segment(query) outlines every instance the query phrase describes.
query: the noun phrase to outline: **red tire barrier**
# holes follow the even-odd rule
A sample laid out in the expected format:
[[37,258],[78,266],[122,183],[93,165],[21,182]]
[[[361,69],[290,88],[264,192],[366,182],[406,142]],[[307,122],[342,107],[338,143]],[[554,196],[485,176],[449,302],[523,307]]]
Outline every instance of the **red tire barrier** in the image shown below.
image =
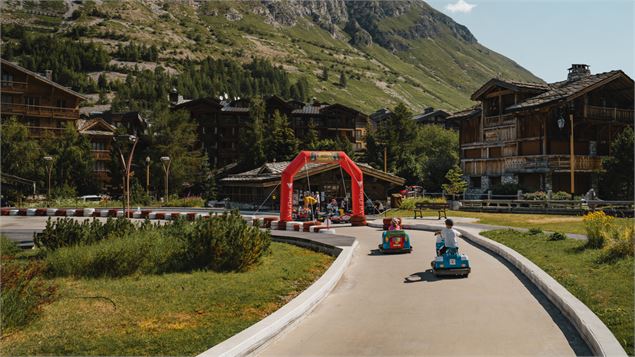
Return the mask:
[[47,209],[45,208],[40,208],[36,209],[35,215],[38,216],[46,216],[47,214]]
[[10,212],[10,209],[8,208],[2,208],[1,211],[1,215],[4,216],[9,216]]
[[182,215],[178,212],[174,212],[170,214],[170,216],[172,220],[179,219],[181,216]]
[[303,231],[306,232],[310,232],[310,227],[312,226],[321,225],[321,222],[317,221],[311,221],[309,222],[304,222],[302,225]]
[[115,209],[109,209],[108,212],[108,217],[115,217],[116,219],[117,215],[117,211],[119,210]]
[[66,209],[59,209],[55,212],[55,216],[66,216]]
[[278,220],[280,218],[276,217],[264,217],[262,221],[263,223],[262,227],[265,228],[271,228],[271,225],[272,221]]
[[150,213],[151,213],[151,210],[142,210],[141,213],[141,217],[146,218],[148,218]]
[[294,231],[300,231],[300,224],[294,224],[293,229],[294,227]]
[[83,217],[84,211],[84,209],[76,209],[75,212],[74,216],[77,217]]
[[190,221],[194,221],[196,218],[196,213],[190,212],[191,213],[187,213],[186,218]]
[[163,212],[159,213],[156,213],[155,218],[157,219],[161,219],[161,220],[165,219],[165,213],[161,213]]
[[18,211],[18,215],[21,216],[26,216],[27,214],[27,209],[25,208],[20,208]]

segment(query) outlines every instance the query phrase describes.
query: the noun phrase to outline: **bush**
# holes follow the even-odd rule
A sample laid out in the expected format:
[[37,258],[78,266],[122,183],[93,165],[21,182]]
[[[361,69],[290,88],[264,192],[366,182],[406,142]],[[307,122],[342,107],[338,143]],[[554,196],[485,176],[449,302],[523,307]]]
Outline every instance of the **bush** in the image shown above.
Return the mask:
[[528,230],[528,234],[532,235],[536,235],[543,234],[543,233],[542,229],[538,228],[531,228]]
[[568,193],[563,191],[558,191],[560,192],[553,193],[552,196],[552,200],[571,200],[572,198],[571,194]]
[[172,197],[166,202],[165,202],[164,206],[169,207],[205,207],[205,202],[201,197],[195,196],[180,198],[176,198]]
[[567,238],[565,234],[558,232],[554,232],[549,236],[548,240],[553,241],[559,241],[564,240]]
[[491,190],[493,195],[516,195],[519,189],[520,190],[521,189],[519,185],[515,183],[506,183],[504,184],[498,184],[491,187]]
[[32,262],[25,265],[12,260],[4,259],[0,267],[2,271],[0,278],[0,305],[2,308],[2,317],[0,320],[0,327],[4,333],[4,330],[19,327],[24,325],[33,319],[37,314],[41,305],[50,302],[54,299],[56,290],[55,286],[44,281],[41,277],[43,270],[43,264],[40,262]]
[[605,234],[614,222],[614,217],[606,215],[603,211],[586,214],[583,219],[587,236],[587,242],[585,246],[587,248],[598,249],[603,247],[605,243]]
[[13,241],[9,239],[4,235],[0,235],[0,256],[5,257],[12,257],[16,255],[17,253],[21,252],[21,248]]
[[617,224],[611,226],[602,233],[604,237],[605,246],[604,246],[602,254],[599,259],[600,262],[612,262],[630,256],[634,256],[634,229],[632,225],[615,225]]
[[523,199],[526,200],[547,200],[547,195],[545,192],[541,191],[537,191],[532,193],[527,193],[523,194]]
[[46,258],[48,273],[53,276],[98,277],[104,276],[117,277],[138,273],[145,274],[153,274],[209,268],[218,271],[244,271],[257,262],[268,251],[271,241],[270,233],[248,225],[237,212],[220,216],[215,216],[208,219],[199,219],[192,223],[180,219],[164,226],[147,224],[136,229],[122,230],[99,240],[92,240],[90,245],[82,244],[67,245],[50,252]]
[[422,196],[424,197],[413,197],[404,199],[400,205],[400,209],[407,210],[411,210],[415,209],[417,203],[447,203],[446,199],[442,197],[437,197],[437,198]]
[[152,225],[148,220],[138,226],[133,223],[129,220],[124,218],[108,218],[105,223],[94,218],[92,221],[88,219],[81,222],[72,218],[58,218],[55,222],[49,217],[45,228],[40,234],[34,234],[34,242],[37,247],[51,250],[55,250],[64,247],[92,244],[111,237],[119,237],[140,229],[146,229]]

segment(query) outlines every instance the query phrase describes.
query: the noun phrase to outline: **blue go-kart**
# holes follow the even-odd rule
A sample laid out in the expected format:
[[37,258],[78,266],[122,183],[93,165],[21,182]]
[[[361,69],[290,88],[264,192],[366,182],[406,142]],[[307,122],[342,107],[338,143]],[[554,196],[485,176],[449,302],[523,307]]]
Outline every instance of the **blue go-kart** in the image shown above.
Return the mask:
[[440,250],[444,247],[444,241],[436,242],[436,249],[437,255],[431,263],[432,269],[435,276],[454,276],[467,277],[471,270],[469,259],[467,255],[458,253],[458,248],[447,248],[443,255],[439,254]]
[[410,242],[410,238],[406,232],[402,230],[395,230],[391,231],[384,231],[382,235],[382,242],[378,246],[380,253],[410,253],[412,250],[412,246]]

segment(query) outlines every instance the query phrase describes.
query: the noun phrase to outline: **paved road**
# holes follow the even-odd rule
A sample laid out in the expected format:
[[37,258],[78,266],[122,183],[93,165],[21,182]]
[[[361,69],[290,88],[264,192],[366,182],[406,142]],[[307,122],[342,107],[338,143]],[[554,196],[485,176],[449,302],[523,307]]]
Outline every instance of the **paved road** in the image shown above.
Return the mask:
[[429,269],[434,249],[434,238],[431,232],[409,231],[414,247],[413,253],[404,255],[382,255],[368,254],[379,244],[380,230],[367,227],[338,228],[338,234],[356,236],[360,244],[355,253],[351,265],[333,292],[318,305],[313,312],[289,331],[256,353],[263,356],[337,356],[450,355],[591,355],[590,351],[570,324],[546,298],[517,271],[493,256],[461,240],[461,249],[468,254],[473,265],[473,270],[468,279],[436,279]]

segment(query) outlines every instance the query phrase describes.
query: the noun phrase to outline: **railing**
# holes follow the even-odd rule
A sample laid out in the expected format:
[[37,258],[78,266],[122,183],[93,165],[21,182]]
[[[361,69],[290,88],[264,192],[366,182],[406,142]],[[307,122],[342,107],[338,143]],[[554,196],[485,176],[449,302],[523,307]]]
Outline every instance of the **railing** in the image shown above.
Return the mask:
[[619,216],[633,216],[634,201],[594,201],[572,200],[544,200],[484,199],[482,200],[461,200],[461,210],[474,211],[504,212],[545,213],[577,214],[577,215],[595,211],[603,211],[609,214]]
[[110,160],[110,151],[106,150],[92,150],[93,158],[97,160]]
[[51,133],[54,135],[60,135],[64,128],[47,127],[31,126],[27,126],[30,135],[35,137],[39,137],[43,136],[47,133]]
[[633,121],[635,117],[633,109],[610,108],[587,105],[586,108],[586,117],[590,119],[609,120],[629,121]]
[[484,127],[489,127],[507,124],[513,124],[514,122],[513,120],[514,118],[512,114],[503,114],[505,115],[490,116],[484,117]]
[[3,80],[4,81],[0,81],[0,88],[2,88],[2,90],[8,90],[20,92],[24,92],[28,87],[28,83],[24,82],[9,81]]
[[9,103],[2,103],[1,109],[3,113],[10,114],[20,114],[24,115],[52,117],[74,118],[79,118],[79,110],[74,108],[65,108],[46,106],[32,105]]
[[[568,155],[538,155],[536,156],[523,156],[488,159],[462,159],[463,171],[468,175],[500,175],[506,172],[512,173],[525,172],[546,172],[552,170],[570,170],[570,163]],[[602,170],[602,157],[575,155],[575,171],[597,171]]]

